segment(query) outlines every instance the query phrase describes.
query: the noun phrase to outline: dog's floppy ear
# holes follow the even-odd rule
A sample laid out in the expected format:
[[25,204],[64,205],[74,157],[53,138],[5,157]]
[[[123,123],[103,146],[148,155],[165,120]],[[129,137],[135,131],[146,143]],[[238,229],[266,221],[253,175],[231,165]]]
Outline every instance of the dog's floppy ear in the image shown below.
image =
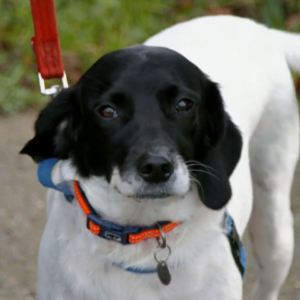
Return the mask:
[[207,117],[207,148],[201,160],[203,167],[198,173],[198,179],[201,184],[198,188],[199,190],[200,197],[205,205],[212,209],[219,209],[227,204],[231,197],[231,189],[229,179],[240,158],[242,147],[242,138],[240,133],[225,111],[223,101],[217,85],[208,79],[205,85],[204,104]]
[[35,137],[29,141],[20,152],[22,154],[27,154],[32,157],[34,161],[39,162],[46,158],[55,157],[63,159],[69,157],[69,153],[71,146],[73,140],[78,138],[78,126],[81,115],[76,91],[76,87],[71,87],[60,92],[40,113],[35,123]]

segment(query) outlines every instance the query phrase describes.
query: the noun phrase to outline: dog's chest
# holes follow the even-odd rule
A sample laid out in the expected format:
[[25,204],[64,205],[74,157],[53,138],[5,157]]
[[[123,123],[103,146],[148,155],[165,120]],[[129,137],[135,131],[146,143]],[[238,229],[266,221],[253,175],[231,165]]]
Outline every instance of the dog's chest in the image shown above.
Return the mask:
[[[169,286],[165,286],[161,284],[156,274],[133,274],[123,270],[113,267],[108,263],[99,262],[94,264],[85,260],[85,267],[81,266],[66,276],[66,284],[71,287],[72,294],[70,298],[80,300],[87,299],[94,300],[108,300],[112,299],[129,300],[164,300],[168,299],[177,300],[201,299],[206,300],[229,300],[228,295],[231,295],[230,299],[239,299],[241,291],[238,287],[241,282],[240,274],[232,267],[233,265],[225,259],[224,262],[226,271],[214,267],[214,263],[206,263],[210,260],[213,261],[215,257],[210,257],[210,259],[196,262],[193,267],[183,268],[172,273],[172,280]],[[236,286],[231,286],[229,282],[237,282]]]
[[[98,266],[90,267],[88,271],[84,268],[78,269],[67,276],[67,285],[74,287],[70,289],[72,292],[71,299],[83,300],[84,299],[89,299],[93,300],[106,299],[139,300],[180,299],[190,299],[188,294],[198,295],[199,290],[203,284],[201,277],[199,274],[187,274],[186,272],[174,274],[173,275],[172,281],[169,286],[163,286],[160,282],[156,274],[134,274],[115,268],[113,268],[107,264],[100,263]],[[199,280],[199,284],[194,283]]]
[[[190,252],[184,251],[175,256],[188,264],[179,266],[177,270],[172,270],[172,266],[170,266],[172,277],[171,285],[165,286],[161,284],[156,273],[152,274],[137,274],[126,271],[114,266],[103,257],[99,258],[81,251],[81,247],[71,253],[66,245],[61,261],[65,262],[62,267],[63,277],[67,286],[71,292],[70,299],[83,300],[83,299],[98,300],[122,299],[123,300],[164,300],[166,299],[179,300],[183,299],[228,300],[228,292],[232,294],[232,299],[239,299],[240,292],[238,287],[241,282],[241,277],[233,261],[230,251],[227,247],[226,238],[216,243],[216,249],[202,254],[197,258],[189,261],[186,255]],[[239,283],[235,287],[230,286],[230,282]]]
[[[126,271],[114,266],[112,262],[123,262],[132,265],[138,262],[138,266],[155,268],[155,263],[153,255],[156,245],[156,239],[145,241],[140,244],[140,248],[120,245],[113,241],[103,244],[104,240],[91,234],[85,227],[84,220],[80,218],[76,212],[76,207],[70,211],[70,204],[61,199],[52,198],[59,201],[52,201],[46,234],[56,232],[59,236],[47,240],[48,244],[41,255],[40,267],[46,264],[48,257],[55,254],[55,258],[49,267],[56,270],[60,278],[59,283],[51,282],[52,278],[48,278],[47,284],[63,286],[69,293],[62,299],[69,300],[94,299],[101,300],[108,299],[136,300],[183,299],[228,300],[228,293],[234,296],[230,299],[241,299],[233,295],[240,295],[241,276],[233,260],[228,241],[225,235],[221,233],[220,220],[212,220],[221,218],[222,213],[204,212],[200,211],[192,220],[183,224],[169,234],[167,239],[172,249],[172,253],[168,262],[172,275],[172,281],[168,287],[161,284],[156,274],[137,274]],[[201,230],[204,225],[206,230]],[[232,282],[236,283],[233,287]]]

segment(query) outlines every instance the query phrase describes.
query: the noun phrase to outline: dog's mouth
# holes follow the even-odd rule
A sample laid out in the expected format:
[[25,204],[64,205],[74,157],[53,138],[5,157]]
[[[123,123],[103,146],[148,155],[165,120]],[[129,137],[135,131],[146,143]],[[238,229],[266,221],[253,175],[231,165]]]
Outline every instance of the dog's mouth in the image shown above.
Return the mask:
[[139,193],[136,196],[136,198],[141,199],[164,199],[172,197],[173,195],[169,193],[162,191],[155,191],[155,192]]
[[178,195],[175,194],[170,192],[165,189],[161,188],[152,188],[154,187],[148,188],[144,188],[137,192],[133,194],[129,193],[124,193],[116,186],[114,186],[115,191],[122,195],[123,196],[136,200],[137,202],[141,202],[143,200],[149,200],[147,199],[154,200],[164,200]]

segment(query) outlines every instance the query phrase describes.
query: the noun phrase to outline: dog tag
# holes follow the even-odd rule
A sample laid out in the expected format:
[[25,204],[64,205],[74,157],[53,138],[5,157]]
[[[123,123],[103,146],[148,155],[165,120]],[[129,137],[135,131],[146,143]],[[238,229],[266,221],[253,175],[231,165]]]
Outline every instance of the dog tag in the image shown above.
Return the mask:
[[169,269],[165,261],[162,261],[158,263],[157,267],[157,271],[158,277],[160,280],[162,284],[167,285],[171,282],[171,275],[169,271]]

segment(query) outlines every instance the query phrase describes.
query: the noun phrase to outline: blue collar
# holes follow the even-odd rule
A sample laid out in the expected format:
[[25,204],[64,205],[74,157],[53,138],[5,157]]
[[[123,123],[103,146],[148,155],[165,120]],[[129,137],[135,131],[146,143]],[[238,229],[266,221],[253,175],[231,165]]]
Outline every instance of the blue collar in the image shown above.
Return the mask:
[[[160,237],[160,232],[157,227],[157,225],[149,226],[122,226],[112,222],[103,219],[98,215],[90,204],[84,193],[80,187],[79,183],[75,184],[72,182],[63,182],[55,185],[52,180],[52,171],[54,167],[59,160],[56,158],[50,158],[39,163],[37,174],[39,182],[45,187],[57,190],[63,193],[67,201],[70,202],[76,197],[87,216],[87,228],[95,234],[105,239],[116,241],[124,245],[131,244],[142,241],[146,238],[155,238]],[[233,257],[238,268],[243,278],[244,278],[246,270],[247,258],[246,251],[239,237],[233,218],[226,212],[224,218],[225,235],[227,236]],[[126,271],[138,274],[149,274],[156,273],[156,269],[143,269],[130,267],[126,268],[121,264],[111,263],[115,266]],[[178,226],[179,223],[174,223],[166,221],[159,222],[165,233]],[[85,206],[82,206],[82,201]]]
[[114,264],[114,266],[119,268],[120,269],[133,273],[140,274],[153,274],[157,273],[157,269],[155,268],[144,269],[131,267],[126,268],[121,264],[112,263],[113,266]]

